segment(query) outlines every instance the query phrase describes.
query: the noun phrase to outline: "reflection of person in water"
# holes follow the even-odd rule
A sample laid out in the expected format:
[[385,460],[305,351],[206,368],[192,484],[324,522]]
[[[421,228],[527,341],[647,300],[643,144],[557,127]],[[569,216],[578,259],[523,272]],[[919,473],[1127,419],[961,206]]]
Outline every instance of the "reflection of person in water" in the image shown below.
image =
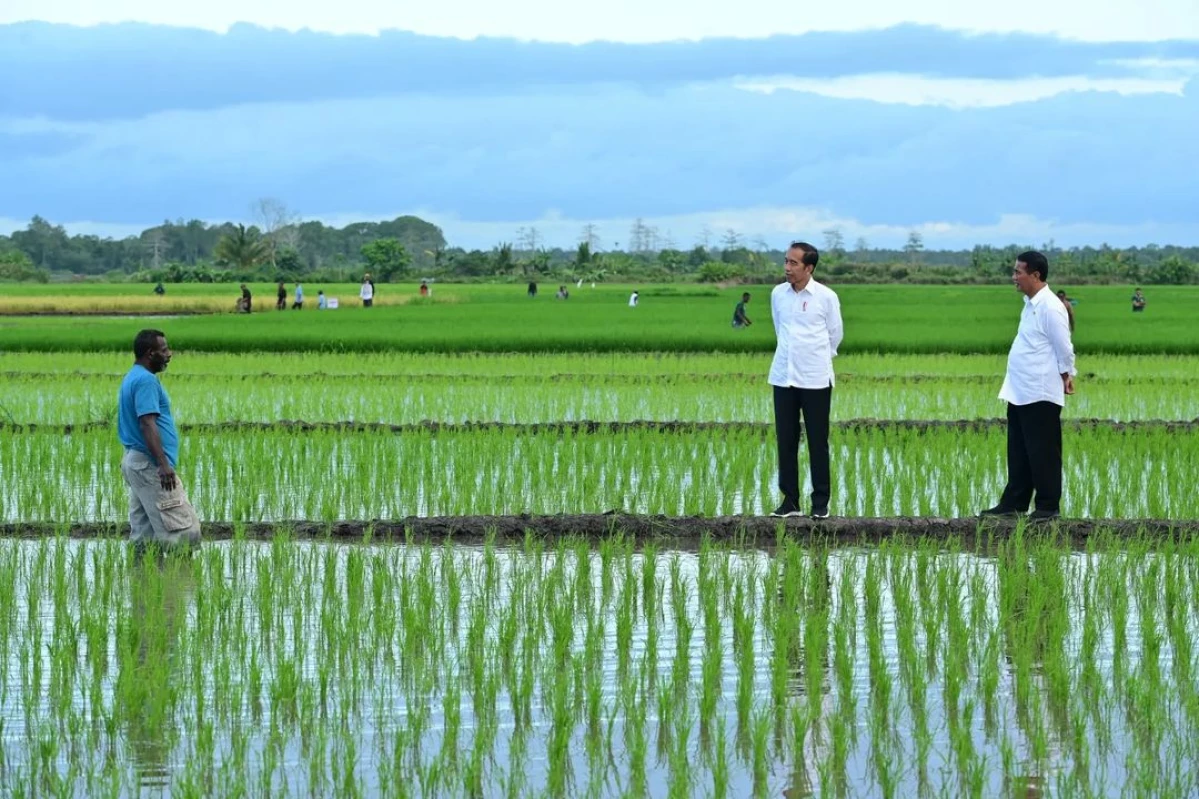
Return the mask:
[[[194,596],[195,578],[190,553],[151,551],[143,558],[135,558],[128,574],[131,602],[129,624],[118,624],[117,656],[119,667],[114,692],[115,712],[124,728],[141,785],[164,787],[171,783],[168,767],[180,734],[175,722],[179,698],[187,693],[178,689],[177,682],[188,678],[176,661],[178,646]],[[203,690],[201,686],[191,686],[195,690]]]
[[[799,632],[800,639],[792,642],[786,652],[791,676],[789,694],[792,702],[802,697],[808,708],[814,708],[820,718],[827,718],[832,711],[832,685],[830,677],[830,639],[827,633],[820,638],[819,652],[810,652],[805,645],[803,630]],[[794,613],[806,623],[818,619],[828,622],[828,615],[831,611],[832,586],[827,552],[812,552],[810,572],[803,581],[791,581],[792,586],[806,585],[806,596],[802,588],[796,596],[788,596],[783,588],[787,581],[780,581],[779,599],[779,613]],[[816,795],[811,774],[810,764],[806,756],[794,760],[788,783],[781,793],[785,799],[799,799]],[[819,763],[825,756],[828,742],[810,729],[808,751]],[[815,672],[817,665],[820,671],[818,684]]]

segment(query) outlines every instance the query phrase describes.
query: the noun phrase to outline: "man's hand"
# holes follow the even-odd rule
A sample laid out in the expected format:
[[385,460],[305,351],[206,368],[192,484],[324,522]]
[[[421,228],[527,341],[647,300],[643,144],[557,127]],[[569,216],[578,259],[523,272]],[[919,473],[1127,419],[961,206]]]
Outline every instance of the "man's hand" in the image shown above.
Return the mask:
[[169,463],[164,463],[158,467],[158,473],[161,485],[164,490],[169,491],[174,490],[177,484],[176,472]]
[[1069,373],[1061,375],[1063,381],[1064,393],[1071,396],[1074,392],[1074,386],[1072,377]]

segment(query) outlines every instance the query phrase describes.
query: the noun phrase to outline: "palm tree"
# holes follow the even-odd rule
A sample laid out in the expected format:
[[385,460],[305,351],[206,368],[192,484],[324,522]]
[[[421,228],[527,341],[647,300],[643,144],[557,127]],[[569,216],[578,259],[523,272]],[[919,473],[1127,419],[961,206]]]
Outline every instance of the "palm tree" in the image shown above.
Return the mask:
[[227,264],[234,265],[244,271],[249,271],[267,261],[270,256],[270,248],[268,242],[257,235],[256,231],[248,230],[240,223],[235,232],[221,238],[214,250],[214,254],[218,261]]

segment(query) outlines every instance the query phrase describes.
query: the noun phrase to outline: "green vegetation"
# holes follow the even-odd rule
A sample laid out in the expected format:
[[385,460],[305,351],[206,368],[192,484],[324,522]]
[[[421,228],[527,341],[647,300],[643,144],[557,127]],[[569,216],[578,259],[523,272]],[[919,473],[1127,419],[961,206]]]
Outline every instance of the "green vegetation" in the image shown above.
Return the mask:
[[[765,384],[770,355],[678,356],[455,356],[294,354],[209,355],[181,352],[162,379],[174,401],[179,421],[186,424],[290,421],[410,424],[424,421],[534,423],[586,420],[611,421],[772,422],[771,396]],[[1003,418],[1006,409],[997,397],[1004,367],[1002,358],[910,359],[846,356],[837,382],[834,420],[901,419],[938,420]],[[120,355],[75,357],[33,353],[0,357],[0,421],[25,424],[77,424],[112,420],[116,390],[130,359]],[[1065,418],[1127,420],[1190,420],[1199,415],[1194,397],[1199,388],[1199,378],[1185,361],[1158,356],[1087,358],[1077,391],[1064,411]]]
[[[709,541],[629,538],[615,515],[603,540],[541,539],[534,514],[758,515],[778,502],[767,373],[773,341],[765,286],[755,287],[749,331],[728,326],[738,288],[676,284],[641,288],[641,308],[626,308],[628,285],[572,290],[571,300],[527,299],[521,286],[435,286],[433,298],[417,299],[415,284],[379,284],[380,308],[172,318],[0,318],[0,522],[45,523],[62,537],[0,541],[0,780],[11,796],[177,796],[1001,796],[1184,796],[1199,793],[1199,684],[1193,638],[1199,619],[1199,546],[1170,522],[1199,519],[1197,289],[1150,291],[1150,312],[1132,316],[1124,287],[1077,290],[1079,374],[1065,425],[1065,514],[1068,518],[1165,520],[1120,540],[1099,520],[1076,552],[1054,528],[970,528],[977,552],[954,540],[889,540],[830,551],[816,534],[802,548],[780,523],[770,540]],[[1005,477],[1003,425],[951,421],[1002,417],[998,391],[1021,300],[1010,288],[840,287],[847,327],[834,395],[833,512],[840,527],[901,516],[969,517],[995,501]],[[136,561],[124,540],[66,538],[77,522],[121,525],[128,511],[114,426],[115,394],[136,330],[164,328],[177,354],[164,378],[183,432],[179,472],[204,521],[232,523],[234,540],[206,543],[193,558]],[[389,540],[372,520],[485,514],[529,521],[525,538],[480,546]],[[114,311],[129,307],[129,285],[15,286],[6,301]],[[229,287],[187,284],[136,301],[226,308]],[[294,540],[301,530],[365,529],[363,541]],[[246,541],[246,524],[266,521],[271,541]],[[254,285],[259,307],[272,304],[273,286]],[[281,419],[385,425],[283,425]],[[575,420],[669,424],[570,425]],[[356,283],[328,290],[356,298]]]
[[[689,295],[644,296],[638,309],[627,308],[629,285],[578,289],[564,302],[544,293],[532,301],[516,286],[436,286],[433,299],[418,299],[416,285],[380,287],[380,302],[404,300],[404,307],[301,312],[265,310],[246,316],[226,314],[169,320],[170,341],[180,351],[495,352],[770,352],[775,344],[769,320],[769,286],[750,287],[755,296],[748,310],[756,325],[744,331],[730,327],[732,308],[743,286],[713,294],[706,288]],[[1022,299],[1011,287],[897,287],[839,286],[847,334],[842,353],[1007,353],[1018,319]],[[1079,292],[1075,341],[1079,353],[1199,354],[1199,326],[1194,323],[1199,305],[1199,288],[1171,288],[1149,293],[1151,313],[1132,315],[1127,288],[1091,287]],[[146,323],[135,318],[0,318],[0,351],[128,351],[133,334]],[[256,286],[255,295],[259,309],[275,295],[269,287]],[[307,297],[314,298],[317,285],[306,284]],[[224,295],[225,307],[232,308],[233,294]],[[92,287],[78,288],[85,297]]]
[[[637,218],[626,235],[611,236],[627,243],[627,250],[600,251],[600,237],[594,224],[583,227],[577,248],[547,247],[537,228],[524,228],[487,250],[467,250],[446,242],[440,228],[411,215],[384,222],[356,222],[337,229],[315,221],[305,221],[278,200],[263,197],[251,207],[252,225],[210,224],[198,220],[167,222],[118,241],[86,234],[70,236],[61,228],[36,215],[25,229],[0,238],[0,280],[47,280],[52,276],[103,276],[107,279],[174,283],[345,279],[379,258],[375,242],[385,241],[384,249],[400,247],[404,255],[387,274],[402,276],[410,263],[421,275],[446,280],[492,279],[516,281],[536,276],[547,280],[608,279],[723,281],[764,276],[782,262],[782,242],[745,241],[737,231],[725,230],[718,247],[706,241],[682,250],[665,241],[658,230]],[[1056,274],[1083,283],[1189,284],[1199,281],[1199,248],[1155,245],[1119,249],[1108,246],[1060,248],[1050,242],[1043,245],[976,246],[967,250],[927,250],[915,231],[902,249],[872,248],[861,238],[850,251],[839,228],[831,228],[812,241],[822,248],[822,269],[841,283],[897,283],[960,284],[1006,282],[1016,255],[1027,249],[1044,249]],[[244,257],[252,250],[261,250],[256,257]],[[5,259],[9,251],[22,260]]]
[[[192,431],[185,438],[179,467],[202,518],[215,521],[394,519],[410,516],[601,513],[615,508],[628,513],[680,515],[762,514],[777,504],[773,435],[765,427],[669,431],[635,428],[614,432],[549,431],[532,435],[517,428],[403,432],[320,430],[299,435],[287,429]],[[1005,431],[997,426],[976,430],[899,427],[852,427],[833,430],[833,504],[839,516],[973,516],[1000,494],[1005,480]],[[1174,476],[1199,474],[1199,429],[1116,429],[1100,425],[1067,433],[1064,485],[1066,515],[1081,518],[1199,519],[1199,494]],[[7,433],[0,440],[0,473],[17,476],[0,487],[0,520],[115,521],[126,516],[125,491],[118,469],[120,447],[111,428]]]
[[282,530],[273,542],[204,547],[195,559],[132,563],[122,542],[56,539],[0,542],[0,700],[6,725],[5,786],[10,795],[130,796],[161,786],[175,796],[731,795],[997,796],[1048,790],[1055,795],[1195,795],[1199,737],[1199,685],[1193,631],[1199,612],[1196,542],[1096,540],[1081,554],[1042,537],[993,542],[992,557],[962,552],[954,542],[894,541],[869,550],[802,549],[781,536],[769,553],[701,545],[693,554],[642,547],[617,534],[599,543],[527,539],[519,548],[296,543]]

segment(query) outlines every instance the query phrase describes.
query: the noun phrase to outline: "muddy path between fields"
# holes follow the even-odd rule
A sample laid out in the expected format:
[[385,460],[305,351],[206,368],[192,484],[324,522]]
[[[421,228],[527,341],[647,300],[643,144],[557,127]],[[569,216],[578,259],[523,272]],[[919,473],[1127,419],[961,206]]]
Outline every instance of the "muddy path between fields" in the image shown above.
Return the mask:
[[[620,534],[674,548],[692,549],[705,537],[722,544],[772,549],[781,531],[801,542],[837,545],[870,545],[899,537],[959,543],[977,551],[1010,537],[1020,527],[1028,534],[1061,536],[1077,547],[1097,537],[1183,539],[1199,536],[1199,521],[1145,520],[1064,520],[1030,525],[1022,521],[907,517],[883,518],[778,519],[758,516],[678,517],[608,513],[603,514],[421,517],[392,520],[319,522],[305,521],[235,523],[207,522],[201,527],[205,540],[226,540],[240,534],[252,539],[269,539],[282,532],[298,540],[364,541],[385,542],[418,542],[476,544],[492,539],[498,543],[513,544],[522,542],[528,534],[551,542],[570,537],[597,540]],[[129,535],[128,523],[85,523],[63,524],[31,522],[0,524],[1,537],[108,537]]]
[[[750,432],[765,435],[773,435],[773,424],[764,422],[657,421],[653,420],[607,421],[584,420],[535,423],[516,423],[488,421],[458,423],[427,420],[406,424],[394,424],[344,421],[312,422],[301,420],[280,420],[272,422],[233,421],[229,422],[180,424],[179,431],[195,433],[242,432],[285,433],[324,432],[387,433],[397,434],[435,432],[456,433],[510,430],[523,435],[552,434],[615,434],[643,431],[680,434],[709,431]],[[865,418],[833,422],[832,428],[847,431],[863,430],[980,431],[1006,427],[1007,421],[1001,418],[962,420],[906,420]],[[1145,420],[1122,422],[1105,419],[1090,418],[1063,420],[1063,428],[1070,430],[1103,428],[1118,431],[1160,430],[1169,433],[1199,430],[1199,421]],[[114,424],[105,420],[75,424],[55,425],[30,423],[0,422],[0,431],[16,433],[55,433],[66,434],[114,428]]]

